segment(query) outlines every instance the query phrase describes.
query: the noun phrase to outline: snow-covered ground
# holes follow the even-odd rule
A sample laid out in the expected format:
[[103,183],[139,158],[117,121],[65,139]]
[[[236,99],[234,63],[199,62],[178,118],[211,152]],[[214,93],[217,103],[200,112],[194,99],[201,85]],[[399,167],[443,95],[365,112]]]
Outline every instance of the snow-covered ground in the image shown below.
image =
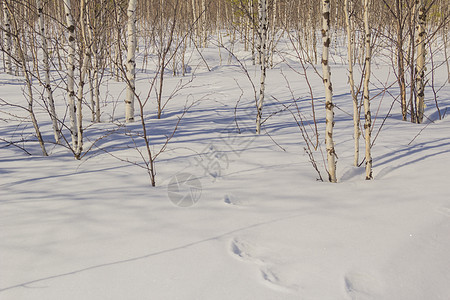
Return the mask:
[[[431,90],[427,90],[426,124],[419,125],[401,121],[400,107],[396,102],[391,112],[392,96],[383,92],[372,101],[375,137],[381,127],[373,148],[374,181],[364,181],[364,167],[353,167],[352,102],[348,92],[346,69],[339,59],[332,69],[336,115],[335,137],[338,160],[338,184],[320,182],[304,150],[305,143],[291,113],[285,110],[272,115],[265,123],[262,136],[253,135],[255,111],[252,85],[239,63],[222,52],[223,62],[219,62],[217,48],[203,49],[210,73],[194,50],[190,62],[191,72],[183,79],[185,83],[192,79],[168,104],[160,121],[155,118],[155,97],[153,92],[146,116],[154,151],[158,151],[172,131],[186,104],[195,103],[185,114],[175,135],[156,162],[157,187],[152,189],[146,170],[124,160],[143,164],[133,144],[143,149],[143,139],[132,140],[125,132],[141,132],[139,123],[119,128],[116,123],[123,120],[123,84],[108,79],[103,86],[102,123],[91,125],[85,112],[86,138],[91,141],[104,136],[81,161],[74,160],[64,147],[47,144],[50,157],[41,157],[37,143],[18,144],[34,155],[28,155],[19,148],[1,142],[0,157],[0,300],[35,299],[216,299],[396,299],[450,299],[450,179],[450,118],[438,121]],[[296,97],[305,117],[311,121],[309,89],[301,76],[295,73],[302,66],[292,57],[286,57],[286,61],[277,63],[268,73],[264,114],[268,116],[288,106],[296,111],[291,98]],[[0,137],[12,142],[32,137],[32,126],[2,113]],[[0,74],[0,97],[11,103],[24,103],[21,80]],[[324,136],[323,84],[309,67],[308,73],[316,100],[316,111],[321,143]],[[374,65],[373,96],[396,80],[388,65]],[[42,108],[36,110],[46,141],[52,141],[51,123]],[[259,79],[259,69],[252,65],[247,53],[237,52],[256,86]],[[153,72],[150,63],[148,71],[138,74],[138,91],[146,95]],[[442,113],[450,106],[450,87],[448,83],[439,93],[439,103]],[[167,76],[165,88],[166,100],[181,78]],[[27,115],[16,107],[1,107],[2,112]],[[437,85],[445,84],[447,69],[440,68]],[[65,115],[65,99],[58,97],[58,115]],[[313,154],[320,168],[324,164],[319,150]],[[236,120],[243,133],[236,134]],[[178,207],[173,201],[185,206],[195,202],[191,207]],[[397,95],[395,85],[388,92]]]

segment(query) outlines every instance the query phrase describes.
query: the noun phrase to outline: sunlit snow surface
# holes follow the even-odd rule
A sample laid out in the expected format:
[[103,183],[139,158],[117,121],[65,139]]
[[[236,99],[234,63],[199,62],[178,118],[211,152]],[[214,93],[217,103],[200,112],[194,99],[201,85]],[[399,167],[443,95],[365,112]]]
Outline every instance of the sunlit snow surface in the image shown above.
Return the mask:
[[[303,78],[293,71],[302,69],[295,57],[275,58],[277,64],[268,72],[264,116],[272,115],[264,124],[263,135],[256,137],[253,133],[255,115],[253,87],[239,62],[222,54],[224,60],[220,64],[217,48],[202,49],[210,72],[194,50],[189,63],[191,71],[185,78],[167,75],[164,97],[168,98],[181,79],[188,84],[167,103],[161,121],[155,118],[155,97],[153,92],[146,108],[146,118],[154,151],[158,151],[172,131],[185,106],[194,103],[184,116],[175,135],[156,162],[157,188],[151,188],[146,170],[124,161],[142,163],[134,143],[143,150],[144,142],[137,136],[134,141],[126,133],[141,133],[139,122],[125,127],[116,126],[123,121],[124,84],[107,78],[102,85],[102,124],[89,123],[90,112],[85,109],[86,145],[105,135],[81,161],[74,160],[66,148],[47,143],[50,157],[42,157],[37,143],[18,143],[33,155],[0,141],[0,299],[78,299],[259,299],[450,299],[450,279],[450,118],[439,120],[431,89],[427,89],[426,123],[421,125],[402,122],[398,102],[388,112],[398,92],[395,83],[386,94],[382,88],[396,81],[386,61],[375,64],[371,95],[379,94],[372,102],[375,137],[384,122],[373,147],[374,181],[364,181],[364,167],[352,167],[353,153],[352,100],[348,93],[346,67],[339,57],[331,67],[336,109],[335,141],[338,158],[338,184],[319,182],[304,149],[306,145],[292,116],[287,110],[273,114],[288,107],[296,114],[291,98],[296,97],[306,120],[312,120],[309,90]],[[26,112],[16,107],[1,106],[0,138],[8,141],[33,140],[33,126],[5,114],[27,116]],[[23,86],[19,79],[0,74],[0,97],[7,102],[24,105]],[[314,92],[320,143],[324,140],[323,84],[310,67],[308,73]],[[145,98],[155,68],[149,63],[147,71],[138,73],[137,90]],[[35,106],[44,138],[52,142],[51,122],[39,103]],[[259,79],[259,68],[252,65],[248,53],[236,51],[256,87]],[[437,95],[442,114],[450,105],[450,87],[447,83]],[[169,194],[188,193],[193,207],[177,207]],[[57,114],[63,118],[66,106],[62,90],[57,90]],[[436,85],[442,86],[447,76],[445,65],[437,72]],[[199,182],[194,183],[181,179],[174,181],[174,175],[189,174]],[[314,155],[325,179],[322,155],[318,150]],[[212,153],[220,165],[210,166]],[[236,133],[236,121],[242,133]],[[365,151],[361,140],[361,157]]]

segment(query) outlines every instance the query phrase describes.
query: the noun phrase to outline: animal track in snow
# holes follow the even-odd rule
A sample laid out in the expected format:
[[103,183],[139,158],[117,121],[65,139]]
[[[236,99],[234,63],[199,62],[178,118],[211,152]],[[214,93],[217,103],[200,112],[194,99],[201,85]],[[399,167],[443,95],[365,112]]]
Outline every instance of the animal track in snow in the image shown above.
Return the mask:
[[285,292],[291,292],[295,289],[290,288],[283,284],[279,277],[271,266],[265,259],[256,257],[258,255],[257,252],[262,252],[257,247],[236,238],[231,241],[231,251],[233,255],[239,259],[244,261],[253,263],[257,265],[261,274],[261,276],[264,281],[270,288],[278,290]]
[[369,274],[360,272],[348,272],[344,277],[345,288],[347,293],[351,298],[353,300],[377,299],[380,294],[381,290],[381,284],[376,278]]
[[243,260],[258,264],[262,264],[265,263],[261,260],[252,256],[250,253],[252,248],[252,246],[238,239],[233,239],[231,243],[231,250],[233,254]]
[[246,204],[242,200],[238,198],[233,195],[226,194],[223,198],[224,203],[231,205],[235,205],[237,206]]

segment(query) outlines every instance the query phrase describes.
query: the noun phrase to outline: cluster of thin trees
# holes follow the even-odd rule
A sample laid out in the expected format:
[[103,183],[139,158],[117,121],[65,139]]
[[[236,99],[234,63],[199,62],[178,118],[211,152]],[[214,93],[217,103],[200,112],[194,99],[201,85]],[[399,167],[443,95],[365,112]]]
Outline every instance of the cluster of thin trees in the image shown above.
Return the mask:
[[[381,48],[389,50],[389,58],[396,75],[399,93],[398,103],[404,120],[420,123],[424,120],[425,86],[434,66],[428,67],[436,51],[444,52],[447,59],[449,12],[448,0],[182,0],[0,0],[1,23],[0,44],[3,71],[9,75],[25,77],[27,104],[24,108],[29,113],[43,154],[47,153],[34,111],[35,99],[33,84],[37,81],[42,87],[43,102],[52,121],[55,143],[66,145],[78,160],[83,156],[83,123],[88,118],[83,114],[89,114],[91,122],[101,122],[101,83],[106,75],[124,82],[126,92],[124,121],[130,123],[139,117],[145,132],[144,107],[148,99],[141,99],[135,85],[137,52],[142,58],[142,68],[146,67],[150,56],[157,56],[157,69],[151,87],[155,92],[158,110],[157,115],[160,119],[165,105],[162,99],[165,78],[169,68],[174,76],[185,76],[187,67],[185,60],[186,48],[223,47],[222,37],[226,35],[232,44],[242,42],[246,51],[252,52],[252,62],[261,66],[261,77],[256,104],[256,132],[260,134],[264,103],[266,72],[272,66],[279,38],[286,35],[294,37],[301,54],[300,60],[311,65],[321,63],[326,101],[326,144],[329,181],[336,182],[336,156],[333,139],[334,111],[332,81],[330,69],[330,50],[338,46],[338,36],[346,36],[350,89],[354,106],[355,165],[359,165],[360,109],[364,109],[364,124],[366,179],[372,179],[371,136],[371,117],[369,89],[372,54]],[[54,85],[56,75],[62,84],[67,100],[68,124],[56,113],[54,91],[62,85]],[[364,74],[361,80],[355,79],[353,69],[357,64]],[[153,162],[148,139],[145,137],[151,169]],[[434,49],[430,46],[435,39],[441,41]]]

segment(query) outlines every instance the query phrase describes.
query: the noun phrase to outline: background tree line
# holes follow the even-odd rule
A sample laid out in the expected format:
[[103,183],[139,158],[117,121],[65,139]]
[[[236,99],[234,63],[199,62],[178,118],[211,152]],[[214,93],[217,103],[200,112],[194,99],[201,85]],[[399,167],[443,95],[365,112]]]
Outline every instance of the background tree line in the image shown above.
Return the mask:
[[[359,113],[362,105],[360,99],[370,96],[362,92],[368,89],[369,76],[365,86],[355,84],[352,69],[358,66],[363,73],[370,73],[368,52],[389,62],[396,76],[399,93],[397,101],[404,120],[419,123],[424,122],[424,87],[432,78],[432,73],[435,68],[433,57],[437,52],[444,53],[448,71],[448,43],[450,9],[447,0],[322,0],[203,0],[0,0],[1,23],[0,42],[3,73],[24,77],[27,87],[25,109],[29,114],[44,155],[48,154],[33,110],[39,93],[52,121],[55,143],[65,144],[79,160],[83,155],[83,121],[102,122],[101,83],[108,76],[122,82],[127,90],[125,122],[135,122],[135,115],[140,115],[142,123],[146,99],[141,99],[135,90],[135,77],[140,67],[145,69],[151,57],[157,57],[157,69],[150,85],[156,96],[158,110],[157,115],[160,119],[166,103],[162,99],[165,76],[185,76],[187,72],[186,53],[187,48],[224,47],[223,37],[229,41],[227,50],[232,54],[234,43],[243,43],[246,51],[251,51],[253,63],[261,65],[261,79],[256,111],[256,129],[259,134],[263,110],[266,69],[274,66],[274,58],[280,38],[289,36],[298,49],[301,60],[308,64],[317,65],[325,60],[324,51],[336,51],[346,44],[348,51],[343,55],[342,63],[348,63],[350,88],[355,107],[355,164],[358,164]],[[68,121],[56,114],[53,94],[56,89],[64,89],[66,94]],[[433,97],[440,116],[437,92],[433,84]],[[141,58],[142,66],[136,66],[136,52]],[[37,81],[43,89],[37,91],[32,85]],[[335,181],[334,171],[329,171],[330,181]],[[331,119],[333,106],[331,98],[326,107],[331,109]],[[326,150],[334,157],[332,146]],[[59,77],[59,83],[55,85],[55,76]],[[149,146],[149,161],[153,162]],[[134,112],[134,107],[139,107],[139,113]],[[328,26],[324,35],[324,23]],[[328,137],[333,128],[328,128]],[[366,118],[370,110],[365,112]]]

